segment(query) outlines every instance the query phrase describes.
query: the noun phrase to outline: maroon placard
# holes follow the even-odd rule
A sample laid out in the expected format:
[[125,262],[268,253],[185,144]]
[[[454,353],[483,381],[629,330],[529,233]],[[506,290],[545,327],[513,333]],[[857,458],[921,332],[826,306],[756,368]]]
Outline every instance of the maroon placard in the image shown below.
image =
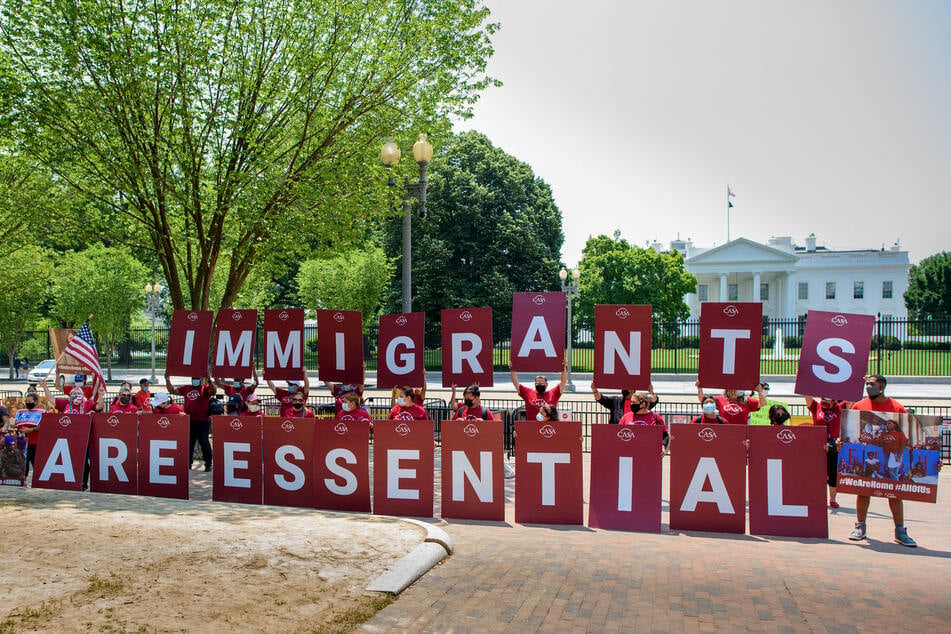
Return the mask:
[[318,344],[319,378],[326,382],[364,384],[362,322],[362,315],[360,311],[346,311],[317,309],[316,313],[318,325]]
[[425,312],[403,314],[383,315],[379,321],[377,389],[388,389],[399,386],[421,386],[425,384],[424,349]]
[[501,421],[471,421],[443,421],[441,427],[442,458],[441,463],[442,486],[441,497],[441,514],[443,518],[454,518],[499,521],[505,521],[505,508],[503,463],[503,429]]
[[591,426],[591,461],[588,527],[659,533],[661,529],[662,463],[662,427],[654,425],[601,425]]
[[743,443],[746,437],[747,426],[674,424],[670,427],[671,441],[670,490],[670,529],[675,530],[691,530],[736,533],[745,533],[746,515],[746,449]]
[[701,306],[700,340],[698,378],[701,386],[707,388],[750,389],[760,381],[760,365],[762,334],[762,302],[738,302],[724,303],[704,302]]
[[521,422],[515,422],[516,453],[515,521],[521,523],[571,524],[583,524],[582,426],[580,422]]
[[443,386],[478,384],[482,387],[493,387],[492,338],[492,308],[468,308],[466,309],[445,309],[441,311],[442,373]]
[[144,414],[139,414],[138,489],[139,495],[179,499],[189,499],[189,416],[183,415]]
[[647,388],[651,382],[652,307],[648,305],[595,305],[594,364],[594,383],[601,389],[611,388],[633,390]]
[[257,310],[219,309],[215,325],[215,349],[212,366],[212,375],[216,377],[224,377],[242,379],[252,377],[253,362],[257,324]]
[[315,508],[345,511],[371,512],[369,442],[370,422],[365,420],[317,420],[315,428],[314,473],[313,483]]
[[271,380],[303,380],[303,334],[305,315],[305,309],[300,309],[280,309],[264,311],[263,341],[264,351],[263,368],[265,377]]
[[826,465],[827,455],[824,450],[827,438],[825,426],[750,426],[749,431],[749,534],[828,538],[828,512],[826,508]]
[[92,417],[92,428],[90,450],[90,490],[98,492],[136,495],[138,490],[137,474],[138,414],[116,414],[94,413]]
[[313,508],[313,499],[315,419],[297,418],[264,417],[262,421],[263,427],[263,465],[264,469],[263,494],[263,504]]
[[211,311],[198,311],[174,310],[170,329],[166,365],[167,373],[172,376],[205,377],[208,373],[208,357],[215,314]]
[[434,497],[434,464],[433,425],[431,421],[401,421],[387,420],[374,422],[373,488],[374,510],[375,514],[420,517],[432,517]]
[[520,292],[513,295],[510,366],[517,371],[540,372],[560,372],[563,366],[564,360],[566,321],[566,292]]
[[795,393],[851,401],[861,400],[864,388],[864,378],[867,368],[874,326],[874,316],[808,310],[796,378]]
[[80,491],[81,487],[81,479],[91,427],[91,416],[49,412],[43,414],[40,420],[40,432],[33,471],[32,487],[39,488]]
[[257,504],[262,504],[263,455],[261,418],[248,416],[212,416],[213,452],[213,500],[218,501]]

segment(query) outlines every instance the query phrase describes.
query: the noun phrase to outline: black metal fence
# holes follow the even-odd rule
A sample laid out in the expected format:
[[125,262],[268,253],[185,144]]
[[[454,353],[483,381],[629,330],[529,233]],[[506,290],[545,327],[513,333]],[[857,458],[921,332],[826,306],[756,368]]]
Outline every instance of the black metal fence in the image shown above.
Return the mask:
[[[951,320],[906,320],[876,319],[868,372],[890,376],[951,376]],[[699,319],[679,322],[654,323],[652,339],[652,373],[696,374],[698,368],[700,328]],[[765,375],[792,375],[796,373],[805,324],[804,319],[779,320],[763,318],[761,372]],[[151,366],[151,329],[132,329],[113,351],[112,364],[116,367],[143,369]],[[579,328],[573,336],[572,371],[593,371],[594,353],[592,334],[589,329]],[[437,325],[426,328],[424,362],[427,370],[439,370],[442,362],[440,329]],[[496,369],[508,369],[511,342],[507,336],[508,330],[503,323],[494,329],[493,363]],[[310,368],[317,368],[317,326],[306,326],[304,332],[304,364]],[[378,331],[372,326],[365,334],[363,344],[367,370],[376,370]],[[45,359],[53,356],[47,330],[25,333],[32,349],[46,352]],[[163,326],[155,330],[156,365],[163,368],[169,328]],[[259,330],[256,340],[255,360],[259,368],[263,362],[263,339]],[[100,354],[102,365],[106,367],[106,355]],[[40,359],[31,358],[34,366]]]

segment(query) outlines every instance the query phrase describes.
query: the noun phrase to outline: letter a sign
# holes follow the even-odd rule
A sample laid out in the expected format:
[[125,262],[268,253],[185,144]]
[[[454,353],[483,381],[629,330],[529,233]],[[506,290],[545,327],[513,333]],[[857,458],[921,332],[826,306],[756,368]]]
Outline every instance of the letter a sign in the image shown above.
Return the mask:
[[511,344],[511,365],[514,370],[540,372],[560,372],[563,364],[565,343],[566,315],[566,294],[561,292],[514,293]]

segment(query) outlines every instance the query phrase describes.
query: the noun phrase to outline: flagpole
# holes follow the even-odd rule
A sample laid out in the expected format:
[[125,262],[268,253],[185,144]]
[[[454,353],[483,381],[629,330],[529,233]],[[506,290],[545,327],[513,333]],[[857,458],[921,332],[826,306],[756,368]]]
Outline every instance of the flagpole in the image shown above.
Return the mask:
[[727,190],[727,242],[731,241],[730,240],[730,209],[731,205],[730,200],[730,187],[728,183]]

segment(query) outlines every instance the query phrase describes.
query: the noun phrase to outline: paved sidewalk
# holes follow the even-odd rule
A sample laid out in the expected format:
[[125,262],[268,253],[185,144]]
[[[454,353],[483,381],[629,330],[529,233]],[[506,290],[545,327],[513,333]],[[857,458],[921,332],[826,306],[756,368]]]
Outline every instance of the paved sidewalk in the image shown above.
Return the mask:
[[[892,543],[893,527],[885,500],[873,500],[868,522],[870,541],[855,543],[846,539],[854,521],[854,496],[839,496],[843,507],[830,514],[830,539],[769,538],[669,530],[666,496],[662,534],[647,534],[589,529],[585,527],[527,526],[514,524],[513,481],[507,481],[507,523],[435,520],[454,540],[456,553],[426,575],[360,629],[366,632],[572,632],[827,631],[831,632],[886,631],[946,632],[951,621],[951,545],[947,534],[951,512],[951,470],[942,474],[938,504],[906,503],[908,532],[919,542],[919,549],[909,549]],[[668,490],[665,459],[665,497]]]

